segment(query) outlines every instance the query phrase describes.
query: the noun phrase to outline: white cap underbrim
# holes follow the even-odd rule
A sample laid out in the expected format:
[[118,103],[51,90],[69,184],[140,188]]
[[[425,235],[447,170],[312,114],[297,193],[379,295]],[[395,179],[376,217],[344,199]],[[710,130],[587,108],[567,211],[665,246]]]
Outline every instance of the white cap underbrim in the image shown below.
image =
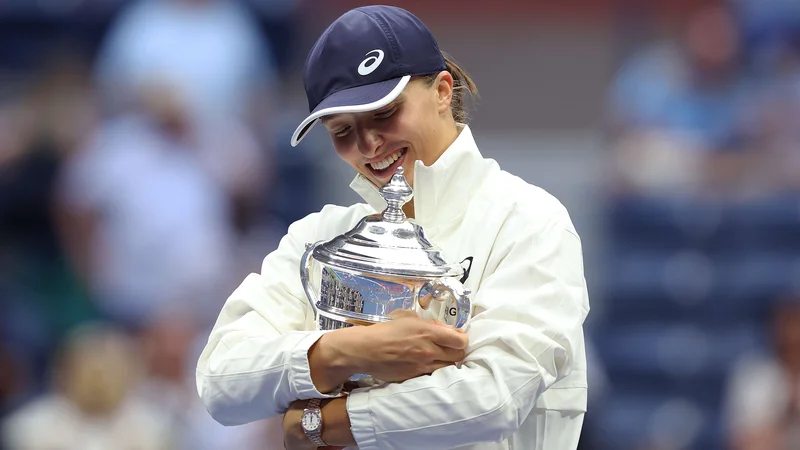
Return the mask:
[[291,144],[294,148],[322,117],[335,114],[367,112],[384,107],[396,99],[404,89],[411,79],[410,74],[403,77],[369,85],[355,87],[334,93],[320,103],[316,109],[297,127],[291,138]]

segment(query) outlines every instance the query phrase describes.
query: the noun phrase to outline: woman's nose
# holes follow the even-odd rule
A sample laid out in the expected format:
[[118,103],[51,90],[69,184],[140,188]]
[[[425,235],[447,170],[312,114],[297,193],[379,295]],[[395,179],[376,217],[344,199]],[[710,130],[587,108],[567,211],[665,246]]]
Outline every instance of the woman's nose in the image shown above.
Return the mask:
[[378,148],[382,145],[383,141],[379,134],[376,130],[366,129],[361,129],[358,134],[358,144],[359,152],[366,157],[370,158],[376,155]]

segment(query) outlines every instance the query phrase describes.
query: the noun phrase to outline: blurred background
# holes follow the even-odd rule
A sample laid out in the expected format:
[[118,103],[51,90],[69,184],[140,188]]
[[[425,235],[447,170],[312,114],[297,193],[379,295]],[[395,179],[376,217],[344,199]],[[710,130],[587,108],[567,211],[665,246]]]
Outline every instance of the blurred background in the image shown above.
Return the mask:
[[[296,149],[288,145],[291,132],[307,111],[300,72],[309,47],[331,20],[361,2],[341,0],[1,0],[0,7],[0,420],[2,449],[278,449],[282,440],[274,420],[226,429],[211,420],[196,397],[192,370],[225,296],[276,246],[289,224],[328,203],[347,204],[360,200],[348,187],[352,170],[337,158],[326,135],[317,129]],[[392,3],[410,9],[430,26],[444,49],[472,74],[482,93],[471,123],[482,152],[513,173],[554,193],[568,208],[583,239],[592,310],[586,329],[590,355],[590,401],[581,450],[800,449],[800,3],[796,0],[494,0],[406,0]]]

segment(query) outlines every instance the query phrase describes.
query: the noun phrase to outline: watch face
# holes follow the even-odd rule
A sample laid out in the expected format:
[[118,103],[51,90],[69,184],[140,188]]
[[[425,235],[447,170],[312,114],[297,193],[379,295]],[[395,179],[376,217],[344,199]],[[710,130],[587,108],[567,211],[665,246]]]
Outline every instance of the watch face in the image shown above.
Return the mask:
[[321,424],[321,415],[316,411],[307,411],[302,415],[301,423],[304,429],[309,431],[313,431],[319,428]]

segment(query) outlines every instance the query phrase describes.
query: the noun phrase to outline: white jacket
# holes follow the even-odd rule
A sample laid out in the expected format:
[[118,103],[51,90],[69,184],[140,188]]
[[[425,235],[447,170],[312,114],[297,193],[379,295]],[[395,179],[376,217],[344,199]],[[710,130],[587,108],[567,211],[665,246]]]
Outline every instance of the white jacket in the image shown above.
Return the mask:
[[[356,390],[347,397],[351,429],[360,450],[386,449],[569,450],[577,446],[587,402],[586,359],[582,326],[590,308],[583,270],[581,243],[565,208],[553,196],[500,169],[496,162],[482,157],[466,125],[457,139],[431,167],[416,161],[414,180],[415,220],[451,263],[474,257],[466,287],[472,290],[474,314],[468,326],[469,346],[462,368],[453,366],[401,383]],[[197,365],[198,391],[212,416],[222,424],[241,424],[282,414],[295,399],[326,398],[311,382],[307,351],[325,331],[319,331],[300,282],[299,263],[306,244],[330,239],[353,228],[363,216],[384,210],[385,204],[374,185],[359,175],[350,186],[368,202],[347,207],[329,206],[292,224],[276,250],[265,257],[261,274],[250,274],[226,302]]]

